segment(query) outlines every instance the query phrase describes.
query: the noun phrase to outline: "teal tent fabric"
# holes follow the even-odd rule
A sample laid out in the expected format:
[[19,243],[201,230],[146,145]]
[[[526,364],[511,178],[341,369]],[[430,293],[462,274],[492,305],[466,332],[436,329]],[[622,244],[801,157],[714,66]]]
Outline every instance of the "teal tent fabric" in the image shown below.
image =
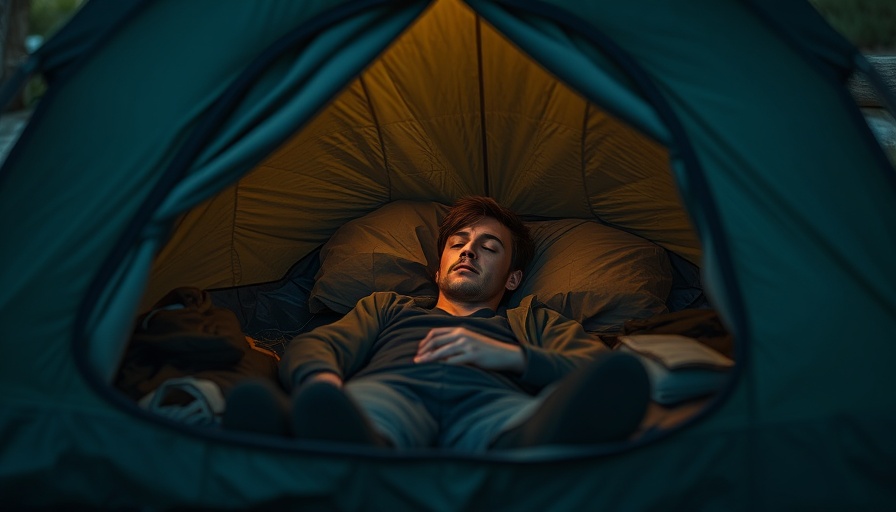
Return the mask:
[[[150,266],[183,212],[225,189],[306,122],[426,8],[427,2],[322,1],[144,2],[69,61],[0,171],[0,232],[5,241],[0,268],[0,433],[0,495],[17,504],[46,507],[75,503],[98,507],[211,508],[302,506],[330,509],[609,509],[638,510],[889,509],[896,501],[892,480],[896,456],[896,395],[890,392],[896,323],[896,197],[893,172],[844,86],[848,50],[815,20],[769,20],[748,2],[705,0],[674,5],[656,0],[583,4],[573,1],[468,1],[467,5],[560,79],[668,148],[673,176],[701,241],[703,274],[713,303],[734,328],[739,348],[737,377],[728,392],[687,427],[627,445],[522,450],[476,457],[423,450],[398,454],[321,443],[289,442],[188,428],[146,414],[107,386],[150,273]],[[78,16],[73,26],[95,26],[99,19]],[[819,65],[819,54],[838,66]]]

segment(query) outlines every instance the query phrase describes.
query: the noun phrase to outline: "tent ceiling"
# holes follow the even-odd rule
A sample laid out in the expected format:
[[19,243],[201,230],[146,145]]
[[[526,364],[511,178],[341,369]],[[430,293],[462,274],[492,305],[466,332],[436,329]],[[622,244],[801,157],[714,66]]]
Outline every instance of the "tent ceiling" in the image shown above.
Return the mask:
[[147,302],[175,285],[188,283],[209,288],[275,280],[293,263],[325,241],[338,226],[395,199],[417,199],[449,202],[463,194],[488,194],[524,214],[551,217],[596,218],[658,242],[698,263],[698,243],[680,203],[670,172],[666,150],[615,119],[552,77],[458,0],[442,0],[434,4],[422,17],[307,125],[235,185],[188,213],[157,262]]

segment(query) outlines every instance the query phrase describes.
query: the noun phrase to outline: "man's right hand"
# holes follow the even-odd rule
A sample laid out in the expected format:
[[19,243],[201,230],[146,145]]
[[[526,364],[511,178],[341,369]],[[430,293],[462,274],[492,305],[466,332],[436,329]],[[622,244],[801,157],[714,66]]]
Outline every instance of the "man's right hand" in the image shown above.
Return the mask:
[[419,342],[415,363],[438,362],[461,365],[471,365],[485,370],[506,371],[522,374],[525,370],[526,362],[524,352],[520,346],[500,341],[472,331],[464,327],[438,327],[430,330],[425,338]]
[[308,384],[316,382],[325,382],[339,388],[343,387],[343,381],[341,377],[335,373],[328,371],[314,373],[306,378],[303,384]]

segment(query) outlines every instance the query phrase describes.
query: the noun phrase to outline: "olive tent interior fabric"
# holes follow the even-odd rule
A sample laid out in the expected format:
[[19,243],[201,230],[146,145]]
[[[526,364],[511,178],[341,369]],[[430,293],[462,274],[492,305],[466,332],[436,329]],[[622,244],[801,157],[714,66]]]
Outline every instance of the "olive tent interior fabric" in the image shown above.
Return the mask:
[[[891,473],[896,461],[896,394],[890,392],[896,318],[896,174],[843,83],[865,60],[802,1],[739,0],[580,2],[573,0],[354,0],[221,2],[160,0],[89,0],[79,14],[25,64],[23,73],[44,72],[50,86],[0,170],[0,330],[0,433],[0,493],[6,502],[33,507],[184,508],[465,509],[882,509],[896,502]],[[472,458],[430,450],[391,454],[334,444],[276,440],[194,428],[148,414],[110,386],[138,313],[177,285],[238,291],[273,283],[294,270],[296,287],[311,289],[321,262],[312,256],[343,225],[402,199],[447,204],[465,194],[487,194],[532,220],[603,224],[656,244],[675,262],[698,266],[704,292],[736,340],[736,367],[728,389],[681,428],[654,431],[629,444],[516,450]]]
[[[593,218],[656,242],[697,264],[701,251],[673,182],[665,149],[565,86],[458,1],[437,2],[306,125],[228,190],[187,213],[158,259],[144,306],[172,287],[187,282],[215,288],[278,279],[290,265],[327,240],[338,227],[391,201],[402,199],[431,200],[449,204],[461,194],[488,194],[523,214],[551,218]],[[196,250],[196,232],[203,233],[201,252]]]

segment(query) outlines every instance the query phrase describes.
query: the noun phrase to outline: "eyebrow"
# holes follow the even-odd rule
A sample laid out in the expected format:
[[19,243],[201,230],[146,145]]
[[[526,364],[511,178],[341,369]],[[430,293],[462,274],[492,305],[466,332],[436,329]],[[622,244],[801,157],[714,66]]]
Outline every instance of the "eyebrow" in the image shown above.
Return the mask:
[[[479,236],[482,238],[493,240],[500,244],[503,249],[505,246],[502,240],[498,236],[488,233],[484,233]],[[469,239],[470,235],[469,231],[462,230],[454,233],[448,238],[460,237],[465,239]]]

